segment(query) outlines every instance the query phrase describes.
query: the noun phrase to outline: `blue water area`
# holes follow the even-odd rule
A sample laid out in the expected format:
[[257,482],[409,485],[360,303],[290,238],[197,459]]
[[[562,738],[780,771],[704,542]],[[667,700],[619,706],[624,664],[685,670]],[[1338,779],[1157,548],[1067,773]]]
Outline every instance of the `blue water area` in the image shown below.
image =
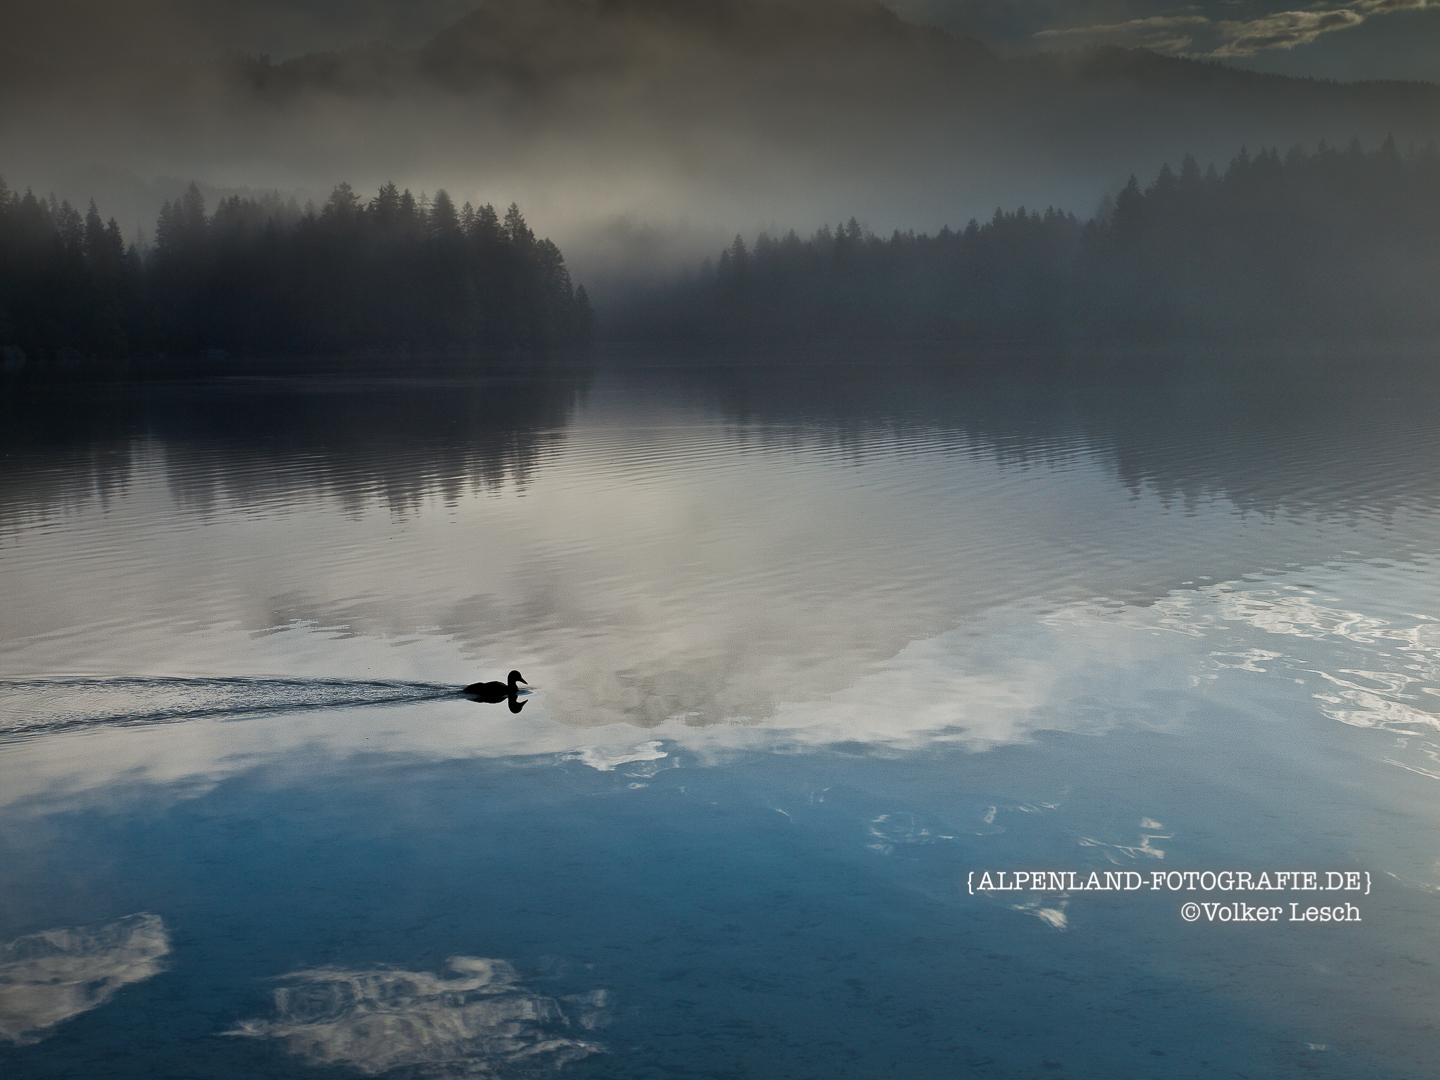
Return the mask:
[[[791,381],[757,364],[690,366],[615,356],[591,371],[336,379],[308,373],[112,386],[90,422],[44,417],[53,387],[12,386],[32,425],[7,455],[0,524],[0,1074],[9,1077],[1432,1077],[1440,924],[1440,609],[1436,381],[1414,358],[1212,358],[1208,367],[999,370],[907,355]],[[457,692],[514,667],[534,680],[522,714]],[[524,403],[506,426],[484,407],[499,393]]]

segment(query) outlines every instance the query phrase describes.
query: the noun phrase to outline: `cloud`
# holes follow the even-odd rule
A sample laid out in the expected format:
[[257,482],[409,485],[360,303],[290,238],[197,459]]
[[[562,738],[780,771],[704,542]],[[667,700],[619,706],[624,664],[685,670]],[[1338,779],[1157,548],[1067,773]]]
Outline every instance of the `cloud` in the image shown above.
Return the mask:
[[139,913],[103,925],[81,928],[60,928],[27,935],[0,946],[0,1039],[23,1044],[38,1042],[51,1027],[106,1003],[124,986],[147,979],[165,969],[161,959],[170,952],[169,936],[159,915]]
[[353,970],[330,967],[296,971],[275,994],[277,1019],[245,1021],[227,1034],[280,1039],[292,1053],[313,1065],[342,1065],[372,1076],[399,1068],[430,1076],[489,1075],[499,1068],[557,1066],[602,1051],[600,1044],[575,1036],[576,1028],[585,1033],[604,1023],[607,992],[596,991],[559,1000],[525,991],[511,965],[503,960],[458,956],[446,962],[454,977],[384,968]]
[[1155,16],[1130,20],[1124,22],[1039,31],[1035,36],[1037,40],[1067,45],[1122,44],[1130,47],[1148,48],[1160,52],[1185,52],[1193,42],[1196,34],[1210,31],[1215,24],[1208,17],[1195,15]]
[[1213,58],[1248,57],[1265,50],[1292,48],[1310,43],[1323,33],[1353,27],[1363,22],[1365,17],[1352,9],[1280,12],[1247,21],[1222,21],[1216,26],[1225,41],[1206,56]]
[[1361,0],[1343,7],[1319,7],[1301,11],[1278,11],[1243,20],[1213,19],[1207,16],[1190,13],[1144,17],[1121,22],[1042,30],[1033,36],[1037,42],[1074,46],[1111,44],[1207,59],[1247,58],[1265,51],[1293,48],[1313,42],[1322,34],[1356,27],[1372,17],[1400,10],[1425,9],[1429,0]]

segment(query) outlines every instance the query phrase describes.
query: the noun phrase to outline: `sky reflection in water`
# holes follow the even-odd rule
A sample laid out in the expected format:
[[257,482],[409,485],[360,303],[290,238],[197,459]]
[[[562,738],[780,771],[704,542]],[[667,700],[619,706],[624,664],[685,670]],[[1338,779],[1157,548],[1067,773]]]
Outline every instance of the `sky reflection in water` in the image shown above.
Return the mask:
[[[303,1075],[316,1064],[453,1073],[563,1067],[569,1075],[972,1075],[1303,1074],[1424,1076],[1437,951],[1430,907],[1440,886],[1432,786],[1440,774],[1435,385],[1406,371],[1349,384],[1277,367],[1143,381],[1077,374],[952,376],[903,364],[793,384],[756,370],[564,373],[531,382],[249,380],[122,389],[82,421],[36,407],[8,457],[0,529],[7,598],[0,649],[0,801],[0,939],[153,918],[174,961],[4,1028],[20,1076],[107,1063],[111,1075],[158,1075],[180,1059],[169,1043],[227,1032],[271,1037],[204,1041],[195,1075]],[[970,895],[972,869],[1368,869],[1376,882],[1361,925],[1246,927],[1183,923],[1177,894]],[[516,666],[542,687],[521,715],[441,694]],[[437,698],[355,709],[346,698],[413,683]],[[119,677],[151,679],[166,708],[144,712]],[[133,1016],[182,999],[138,1035]],[[74,732],[36,736],[34,725],[61,715]]]

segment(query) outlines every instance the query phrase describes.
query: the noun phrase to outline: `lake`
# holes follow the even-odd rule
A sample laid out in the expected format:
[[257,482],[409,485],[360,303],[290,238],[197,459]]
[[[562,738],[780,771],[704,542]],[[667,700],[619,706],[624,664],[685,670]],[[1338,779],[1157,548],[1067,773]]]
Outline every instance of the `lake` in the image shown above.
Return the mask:
[[[72,374],[7,376],[0,408],[0,1074],[8,1078],[451,1077],[1435,1077],[1440,948],[1440,367],[1428,352],[1018,354],[877,351],[697,360],[615,351],[585,362],[377,369],[276,363],[123,382]],[[517,669],[532,687],[509,702],[469,701],[459,687]]]

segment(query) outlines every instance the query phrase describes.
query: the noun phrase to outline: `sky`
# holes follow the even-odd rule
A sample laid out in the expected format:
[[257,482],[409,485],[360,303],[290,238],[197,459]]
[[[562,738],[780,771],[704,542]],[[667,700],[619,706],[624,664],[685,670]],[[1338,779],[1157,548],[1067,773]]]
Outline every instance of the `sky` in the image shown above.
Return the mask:
[[1440,80],[1440,4],[1427,4],[1427,0],[1208,0],[1196,4],[1169,0],[894,0],[893,7],[908,18],[974,34],[1001,52],[1072,48],[1100,43],[1149,48],[1162,53],[1222,61],[1235,66],[1281,74],[1345,80],[1388,78]]
[[[1074,47],[1101,43],[1150,48],[1164,53],[1219,60],[1255,70],[1344,80],[1386,78],[1440,80],[1440,4],[1422,0],[1160,0],[889,0],[889,5],[905,18],[976,36],[1002,54]],[[42,50],[126,48],[197,55],[232,48],[280,60],[375,39],[402,47],[416,45],[479,5],[478,0],[123,0],[49,0],[8,16],[14,40]]]
[[[908,19],[979,37],[1001,54],[1076,47],[1101,43],[1150,48],[1165,53],[1213,59],[1256,70],[1343,80],[1386,78],[1440,80],[1440,4],[1421,0],[1174,0],[890,0],[889,6]],[[479,5],[477,0],[188,0],[49,0],[9,15],[13,40],[42,51],[127,48],[196,55],[231,48],[280,60],[372,40],[413,47]]]

